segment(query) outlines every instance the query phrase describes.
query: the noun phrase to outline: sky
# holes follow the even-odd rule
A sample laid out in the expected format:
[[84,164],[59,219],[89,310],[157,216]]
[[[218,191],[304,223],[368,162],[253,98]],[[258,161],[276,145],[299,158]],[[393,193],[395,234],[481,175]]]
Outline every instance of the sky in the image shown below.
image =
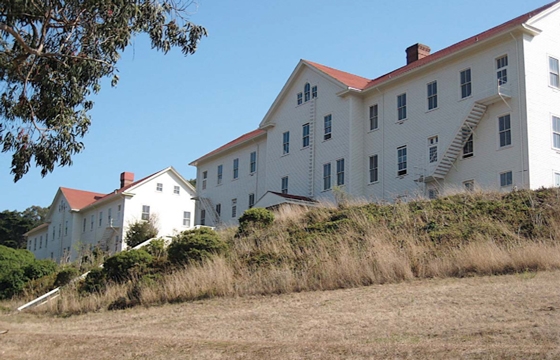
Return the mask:
[[548,3],[553,0],[345,0],[290,0],[276,1],[248,0],[242,1],[198,0],[198,6],[190,9],[190,22],[205,26],[209,35],[201,41],[196,54],[185,57],[176,48],[165,55],[152,49],[145,35],[135,38],[118,63],[120,82],[114,89],[105,81],[100,93],[93,97],[92,124],[88,133],[83,139],[85,151],[73,157],[74,165],[67,167],[55,167],[54,172],[42,178],[39,169],[33,168],[16,184],[10,171],[11,153],[0,153],[0,210],[23,210],[32,205],[49,206],[59,186],[97,192],[108,193],[119,187],[120,172],[134,172],[136,180],[172,165],[186,179],[196,178],[196,168],[188,165],[192,161],[245,133],[256,129],[299,61],[305,59],[368,78],[375,78],[406,64],[405,48],[416,43],[426,44],[435,52]]

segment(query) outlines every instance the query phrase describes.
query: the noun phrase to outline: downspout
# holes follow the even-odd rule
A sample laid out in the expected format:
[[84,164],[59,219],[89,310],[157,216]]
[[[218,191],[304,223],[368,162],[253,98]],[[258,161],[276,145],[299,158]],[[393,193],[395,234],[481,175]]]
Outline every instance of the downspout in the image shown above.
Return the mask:
[[[522,111],[522,101],[524,101],[521,97],[521,87],[520,83],[522,79],[521,75],[520,62],[520,58],[519,45],[518,41],[510,31],[510,36],[514,39],[516,47],[516,56],[517,68],[518,82],[517,86],[518,96],[519,127],[520,133],[519,137],[520,139],[521,163],[521,180],[522,188],[525,188],[525,157],[524,144],[523,125],[522,116],[526,117],[524,119],[528,127],[528,120],[525,115]],[[523,77],[523,82],[525,79]]]

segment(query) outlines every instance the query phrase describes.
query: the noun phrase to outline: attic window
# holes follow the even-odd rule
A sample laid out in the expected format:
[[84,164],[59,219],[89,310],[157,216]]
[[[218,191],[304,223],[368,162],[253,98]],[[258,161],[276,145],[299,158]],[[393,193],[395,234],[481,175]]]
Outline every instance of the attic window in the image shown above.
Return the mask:
[[304,96],[305,102],[309,101],[310,99],[310,84],[308,83],[306,83],[304,87]]
[[303,93],[301,92],[300,91],[297,95],[297,104],[300,105],[303,103]]
[[317,98],[317,86],[313,86],[312,89],[312,98]]

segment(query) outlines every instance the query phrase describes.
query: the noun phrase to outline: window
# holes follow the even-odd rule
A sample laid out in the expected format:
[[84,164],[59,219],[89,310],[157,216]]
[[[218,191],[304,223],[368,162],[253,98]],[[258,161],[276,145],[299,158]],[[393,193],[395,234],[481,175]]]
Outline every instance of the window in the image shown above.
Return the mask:
[[235,198],[236,199],[232,199],[232,205],[231,214],[232,218],[235,218],[237,213],[237,199]]
[[103,212],[101,212],[103,211],[99,212],[99,216],[98,221],[99,219],[99,225],[97,226],[101,227],[102,226]]
[[500,147],[503,147],[511,145],[511,131],[510,114],[499,117],[499,141]]
[[64,235],[67,236],[68,234],[68,221],[65,221],[65,230]]
[[473,134],[471,133],[464,145],[463,148],[463,158],[468,158],[473,156],[474,154],[474,149]]
[[503,187],[511,186],[513,182],[512,173],[512,171],[508,171],[500,174],[500,186]]
[[219,186],[222,182],[223,176],[223,165],[218,165],[217,170],[217,183]]
[[283,154],[289,154],[289,140],[290,136],[289,131],[283,133]]
[[470,68],[460,72],[460,82],[461,94],[461,98],[465,98],[471,96],[472,92],[471,75],[471,70]]
[[369,157],[369,182],[372,183],[377,182],[379,178],[379,174],[378,173],[379,169],[378,162],[378,155],[374,155]]
[[249,196],[248,207],[251,208],[254,206],[255,202],[255,197],[254,193],[253,193],[249,194]]
[[83,220],[83,227],[82,231],[85,232],[86,230],[86,224],[87,220],[85,217]]
[[406,93],[403,94],[399,95],[398,94],[397,100],[398,120],[401,120],[406,119],[407,115],[406,106]]
[[60,239],[62,235],[61,228],[61,224],[59,224],[58,227],[58,231],[59,239]]
[[109,208],[108,211],[108,225],[111,226],[112,226],[112,208]]
[[430,137],[428,140],[428,151],[429,163],[433,163],[438,161],[438,136],[433,136],[435,137]]
[[48,233],[46,233],[45,236],[45,247],[47,247],[48,243]]
[[300,91],[297,95],[297,105],[301,105],[303,102],[303,95]]
[[203,208],[200,213],[201,214],[200,219],[200,223],[201,225],[205,225],[205,222],[206,212]]
[[369,128],[371,130],[369,131],[378,129],[378,105],[376,104],[374,105],[369,107]]
[[202,176],[202,190],[205,190],[206,189],[207,181],[207,177],[208,173],[207,171],[203,171]]
[[288,177],[286,176],[287,177],[282,177],[281,182],[281,193],[286,194],[288,193]]
[[312,98],[317,98],[317,86],[313,86],[312,89]]
[[216,210],[217,215],[220,216],[221,216],[221,204],[216,204],[215,208]]
[[90,230],[93,230],[94,226],[94,215],[91,215]]
[[464,185],[465,190],[471,192],[475,190],[474,184],[474,180],[468,180],[463,182],[463,187]]
[[331,139],[332,135],[332,115],[328,114],[330,115],[325,116],[324,119],[324,140],[326,140]]
[[428,110],[431,110],[437,108],[438,104],[437,103],[437,81],[434,81],[428,84],[427,85],[427,94],[428,106]]
[[556,187],[560,187],[560,173],[554,173],[554,186]]
[[158,192],[162,192],[163,188],[163,184],[161,183],[157,183],[156,186],[156,191]]
[[144,220],[149,220],[150,214],[150,206],[144,205],[142,206],[142,210],[141,219]]
[[428,191],[428,198],[431,199],[436,199],[438,196],[438,190],[435,188],[429,188]]
[[237,158],[233,160],[233,179],[237,179],[239,174],[239,159]]
[[191,221],[191,213],[188,211],[184,211],[183,214],[183,226],[190,227]]
[[323,190],[329,190],[331,187],[331,164],[329,163],[323,165]]
[[549,57],[549,63],[550,81],[550,85],[554,87],[559,87],[560,85],[560,78],[559,73],[560,75],[559,68],[559,60],[555,58],[551,57]]
[[41,250],[42,246],[42,234],[40,237],[39,247]]
[[560,149],[560,118],[555,116],[552,116],[553,130],[553,147],[557,149]]
[[256,170],[257,153],[255,152],[251,152],[250,155],[250,173],[254,173]]
[[307,82],[304,86],[304,101],[306,102],[310,100],[310,84],[308,83]]
[[340,159],[336,161],[337,171],[337,186],[345,185],[344,184],[344,159]]
[[309,123],[302,125],[302,144],[303,148],[308,147],[310,143],[310,127]]
[[502,85],[507,83],[507,75],[508,57],[509,56],[505,55],[501,57],[496,59],[497,79],[498,85]]
[[37,238],[34,238],[34,250],[36,250],[37,246]]
[[120,220],[121,210],[121,205],[118,205],[117,208],[117,220]]
[[181,194],[180,193],[180,187],[178,186],[174,186],[173,193],[177,195]]
[[407,174],[407,147],[405,146],[400,146],[402,147],[397,148],[397,159],[398,169],[397,174],[398,176],[402,176]]

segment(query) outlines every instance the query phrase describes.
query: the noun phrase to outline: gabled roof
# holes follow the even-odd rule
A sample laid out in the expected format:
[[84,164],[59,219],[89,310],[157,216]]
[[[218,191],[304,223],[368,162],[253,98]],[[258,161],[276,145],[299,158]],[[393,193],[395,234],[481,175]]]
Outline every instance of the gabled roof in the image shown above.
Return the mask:
[[49,224],[50,223],[44,223],[30,230],[23,234],[23,236],[28,236],[29,234],[37,232],[45,228],[48,228]]
[[350,88],[361,89],[365,88],[371,80],[363,77],[352,74],[339,70],[306,60],[301,60],[314,67],[320,71],[333,78]]
[[105,194],[74,189],[62,187],[60,189],[69,204],[71,209],[78,210],[102,198]]
[[257,129],[242,135],[239,137],[212,151],[193,161],[188,165],[196,166],[199,162],[207,159],[213,156],[235,147],[243,144],[262,135],[266,133],[266,130]]

